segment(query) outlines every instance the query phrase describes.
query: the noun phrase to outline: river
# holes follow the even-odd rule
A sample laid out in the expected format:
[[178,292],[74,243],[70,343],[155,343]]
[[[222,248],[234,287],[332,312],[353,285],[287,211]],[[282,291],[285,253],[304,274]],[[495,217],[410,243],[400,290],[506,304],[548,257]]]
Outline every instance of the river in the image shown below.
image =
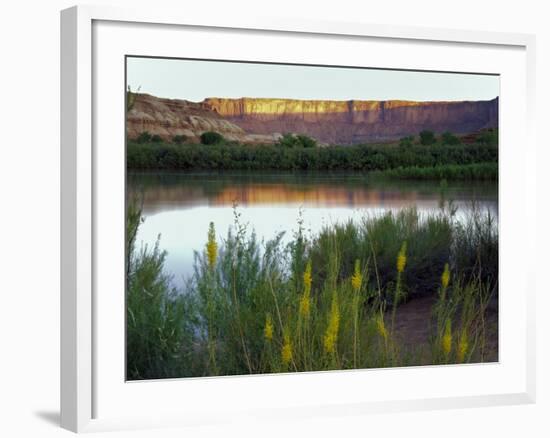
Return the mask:
[[306,233],[315,234],[325,225],[352,220],[359,220],[366,215],[377,215],[389,210],[397,210],[407,207],[416,207],[421,214],[439,211],[441,200],[452,201],[457,210],[457,217],[467,214],[474,201],[479,208],[490,210],[494,215],[498,215],[498,192],[496,182],[451,182],[442,185],[439,181],[416,182],[373,179],[357,173],[331,173],[229,172],[223,172],[179,173],[129,173],[127,179],[127,193],[140,193],[143,198],[143,211],[144,221],[139,230],[136,241],[137,247],[145,244],[153,246],[160,234],[160,249],[168,251],[164,269],[171,276],[174,286],[180,286],[193,272],[194,251],[202,251],[205,245],[209,224],[214,221],[218,240],[222,241],[234,220],[234,208],[240,215],[240,221],[254,229],[259,239],[270,239],[282,230],[286,232],[285,239],[290,240],[301,216]]

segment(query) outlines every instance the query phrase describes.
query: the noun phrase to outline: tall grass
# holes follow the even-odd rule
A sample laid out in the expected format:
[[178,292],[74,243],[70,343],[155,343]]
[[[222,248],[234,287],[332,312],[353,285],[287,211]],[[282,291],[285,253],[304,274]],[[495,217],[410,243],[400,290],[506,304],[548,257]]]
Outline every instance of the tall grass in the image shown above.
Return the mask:
[[[415,209],[409,209],[376,217],[367,217],[360,223],[326,226],[318,235],[306,236],[300,220],[290,243],[285,245],[280,234],[265,242],[259,242],[254,232],[243,225],[235,208],[235,223],[222,240],[212,223],[203,250],[195,252],[195,271],[183,290],[172,290],[163,269],[165,254],[158,247],[137,249],[131,242],[127,297],[127,372],[130,379],[270,373],[467,362],[485,360],[485,318],[489,301],[496,288],[498,231],[490,216],[474,215],[463,225],[445,212],[422,217]],[[426,322],[430,332],[426,347],[405,345],[396,328],[401,304],[418,296],[433,296],[432,319]],[[139,209],[128,213],[129,229],[141,223]]]
[[407,268],[402,274],[402,292],[412,296],[432,294],[437,290],[438,279],[445,263],[449,261],[453,242],[455,225],[452,217],[444,214],[436,214],[422,217],[416,209],[406,209],[393,213],[389,213],[376,217],[365,217],[360,224],[349,222],[343,225],[337,224],[323,229],[314,239],[310,247],[309,252],[316,270],[316,279],[321,282],[326,274],[324,267],[332,251],[331,242],[338,241],[338,251],[341,262],[341,277],[350,276],[356,259],[376,261],[376,276],[384,287],[382,293],[393,295],[395,290],[393,286],[396,280],[396,258],[404,242],[407,242]]
[[402,179],[425,180],[439,180],[443,179],[452,180],[461,180],[468,181],[472,180],[483,181],[494,181],[498,180],[498,163],[496,162],[480,162],[464,164],[441,164],[433,166],[417,166],[399,167],[375,172],[385,177]]

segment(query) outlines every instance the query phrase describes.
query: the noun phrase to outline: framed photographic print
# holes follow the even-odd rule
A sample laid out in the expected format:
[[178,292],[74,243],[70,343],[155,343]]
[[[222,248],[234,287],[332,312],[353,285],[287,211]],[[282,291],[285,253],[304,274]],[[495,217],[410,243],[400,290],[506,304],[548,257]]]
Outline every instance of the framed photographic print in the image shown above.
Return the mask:
[[535,220],[526,207],[533,205],[535,145],[532,136],[534,40],[532,36],[383,26],[249,18],[219,19],[169,13],[75,6],[62,12],[62,427],[77,431],[201,424],[245,418],[297,417],[532,402],[534,398],[534,317],[529,257],[536,233]]

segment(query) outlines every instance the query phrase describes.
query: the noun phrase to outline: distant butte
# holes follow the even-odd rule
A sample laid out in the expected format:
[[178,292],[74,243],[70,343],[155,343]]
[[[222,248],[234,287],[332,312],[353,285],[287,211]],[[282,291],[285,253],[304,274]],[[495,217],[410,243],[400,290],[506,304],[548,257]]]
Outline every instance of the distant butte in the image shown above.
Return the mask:
[[201,102],[160,98],[145,94],[138,94],[133,108],[127,115],[127,133],[129,138],[135,138],[144,130],[168,140],[175,135],[184,135],[190,140],[196,140],[204,131],[217,131],[227,139],[247,143],[274,143],[282,134],[287,132],[305,134],[325,144],[352,144],[391,141],[409,135],[415,135],[426,128],[438,133],[449,131],[455,134],[466,134],[498,126],[498,98],[486,101],[445,101],[421,102],[394,100],[380,101],[351,100],[347,101],[321,100],[301,100],[272,98],[242,98],[238,99],[208,98]]

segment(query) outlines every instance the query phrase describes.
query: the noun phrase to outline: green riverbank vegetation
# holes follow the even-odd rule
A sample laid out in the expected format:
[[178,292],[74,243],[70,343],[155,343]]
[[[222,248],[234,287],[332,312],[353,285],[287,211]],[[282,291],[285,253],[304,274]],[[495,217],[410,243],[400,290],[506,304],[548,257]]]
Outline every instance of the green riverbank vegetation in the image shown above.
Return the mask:
[[414,166],[393,168],[382,171],[373,172],[372,176],[378,176],[395,179],[420,180],[437,180],[441,181],[445,180],[454,181],[498,181],[498,162],[480,162],[482,163],[460,164],[452,164],[438,165],[427,167]]
[[245,145],[225,140],[221,135],[213,132],[202,134],[200,144],[190,143],[182,136],[176,136],[170,143],[144,132],[135,140],[129,140],[127,144],[127,168],[131,170],[159,170],[178,171],[201,170],[274,170],[295,171],[306,170],[336,171],[340,170],[370,172],[387,172],[391,176],[415,179],[438,178],[443,173],[447,179],[496,179],[498,156],[498,131],[482,132],[467,143],[462,143],[460,138],[448,133],[437,136],[427,130],[418,137],[406,137],[395,143],[319,147],[315,140],[303,135],[285,135],[274,145]]

